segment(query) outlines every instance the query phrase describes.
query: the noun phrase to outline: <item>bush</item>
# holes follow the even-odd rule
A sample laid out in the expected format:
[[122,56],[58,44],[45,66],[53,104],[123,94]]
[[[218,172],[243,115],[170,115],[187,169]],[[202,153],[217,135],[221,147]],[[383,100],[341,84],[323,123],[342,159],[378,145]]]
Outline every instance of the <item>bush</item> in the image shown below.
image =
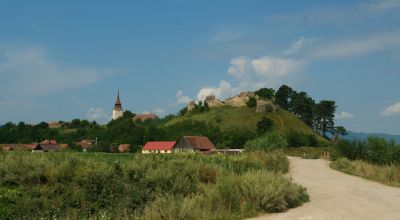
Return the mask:
[[400,187],[400,167],[397,165],[391,164],[393,165],[376,165],[368,163],[364,161],[358,160],[352,161],[346,158],[340,158],[333,162],[332,162],[330,166],[335,169],[346,173],[362,177],[368,179],[377,181],[387,185]]
[[257,106],[257,101],[255,97],[249,97],[249,99],[246,103],[247,107],[252,108]]
[[271,131],[274,125],[272,120],[268,118],[264,117],[259,121],[257,123],[257,131],[259,134],[263,134],[269,131]]
[[287,132],[285,136],[288,142],[288,146],[291,147],[303,147],[307,146],[312,147],[316,147],[319,145],[316,136],[313,134],[307,134],[291,130],[292,131]]
[[363,141],[357,140],[350,141],[342,140],[338,143],[337,148],[339,155],[347,158],[351,160],[364,160],[374,164],[382,165],[394,163],[395,164],[400,164],[400,146],[393,141],[387,141],[382,138],[370,137],[367,141]]
[[[258,211],[275,211],[284,210],[303,201],[302,190],[280,175],[287,172],[289,164],[286,157],[277,152],[272,153],[258,152],[246,153],[233,157],[219,155],[205,156],[192,154],[184,155],[141,155],[127,154],[81,153],[74,152],[37,154],[16,152],[10,152],[0,159],[0,217],[7,219],[93,219],[101,218],[114,219],[240,219],[253,216]],[[270,184],[269,191],[264,191],[264,197],[256,197],[263,201],[259,207],[252,203],[251,197],[258,194],[255,189],[261,190],[263,184]],[[249,184],[254,184],[258,188],[250,189]]]
[[264,136],[248,141],[245,145],[245,149],[248,151],[255,151],[259,150],[268,152],[280,149],[285,149],[288,145],[286,138],[276,132],[271,132],[269,133],[268,133]]

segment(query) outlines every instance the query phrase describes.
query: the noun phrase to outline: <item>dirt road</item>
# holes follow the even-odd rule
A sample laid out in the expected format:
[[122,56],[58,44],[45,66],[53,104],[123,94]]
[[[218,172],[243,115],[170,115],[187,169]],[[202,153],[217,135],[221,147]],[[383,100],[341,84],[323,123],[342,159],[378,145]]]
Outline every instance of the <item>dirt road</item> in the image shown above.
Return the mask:
[[294,181],[306,187],[312,200],[299,208],[291,209],[288,212],[262,216],[253,219],[262,220],[284,220],[288,219],[303,220],[350,220],[354,219],[361,220],[371,219],[378,220],[391,220],[393,219],[400,220],[400,188],[389,187],[378,183],[342,173],[334,170],[329,167],[329,162],[324,160],[306,160],[294,157],[290,157],[291,169],[290,175]]

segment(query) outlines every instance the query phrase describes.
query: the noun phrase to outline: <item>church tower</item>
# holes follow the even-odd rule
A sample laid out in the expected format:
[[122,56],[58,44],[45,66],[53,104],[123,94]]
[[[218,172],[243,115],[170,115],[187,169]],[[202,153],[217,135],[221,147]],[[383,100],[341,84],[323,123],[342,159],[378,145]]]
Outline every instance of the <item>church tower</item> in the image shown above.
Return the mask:
[[119,91],[118,89],[118,93],[117,97],[113,110],[112,115],[112,119],[115,120],[123,116],[123,111],[121,102],[120,100]]

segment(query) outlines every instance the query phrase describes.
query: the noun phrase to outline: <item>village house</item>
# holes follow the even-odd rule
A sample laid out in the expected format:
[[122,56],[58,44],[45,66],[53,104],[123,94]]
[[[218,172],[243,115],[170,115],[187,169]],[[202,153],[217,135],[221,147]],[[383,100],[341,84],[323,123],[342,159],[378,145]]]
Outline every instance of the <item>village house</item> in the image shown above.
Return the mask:
[[36,147],[31,151],[34,152],[55,152],[61,150],[60,146],[57,142],[56,140],[46,140],[36,145]]
[[156,114],[150,113],[148,114],[143,114],[137,115],[133,117],[133,121],[139,121],[144,122],[142,121],[150,120],[159,119],[159,118]]
[[174,148],[175,152],[195,152],[210,153],[215,151],[215,147],[213,143],[207,138],[209,137],[201,136],[183,136],[177,143]]
[[172,153],[176,144],[176,142],[174,141],[162,141],[158,142],[154,141],[155,142],[147,142],[144,146],[142,150],[142,153],[144,154],[157,153],[162,153],[160,154],[168,153],[166,154]]
[[33,143],[34,144],[0,144],[0,147],[2,147],[2,150],[5,151],[31,151],[35,148],[37,144]]
[[82,151],[86,152],[87,150],[96,146],[97,144],[97,140],[82,140],[78,142],[75,142],[76,146],[79,146],[82,150]]

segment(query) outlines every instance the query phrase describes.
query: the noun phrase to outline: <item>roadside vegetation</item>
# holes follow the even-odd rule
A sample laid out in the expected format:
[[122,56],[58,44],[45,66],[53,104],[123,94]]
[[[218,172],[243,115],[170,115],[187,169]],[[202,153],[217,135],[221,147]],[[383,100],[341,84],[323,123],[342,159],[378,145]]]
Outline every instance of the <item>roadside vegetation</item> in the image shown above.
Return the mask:
[[338,159],[331,163],[331,167],[340,171],[350,174],[355,175],[380,182],[388,185],[400,187],[400,145],[393,141],[387,141],[383,138],[371,137],[366,141],[355,140],[353,141],[340,141],[336,148],[336,156]]
[[204,156],[191,154],[175,155],[106,154],[102,153],[81,153],[71,152],[38,154],[19,152],[0,153],[0,217],[7,219],[57,219],[61,218],[76,219],[88,218],[135,219],[239,219],[267,212],[280,212],[300,205],[308,200],[308,194],[304,188],[289,181],[282,174],[288,171],[288,160],[281,152],[262,153],[258,151],[243,154],[239,156],[229,157],[220,155]]
[[380,182],[381,183],[392,186],[400,187],[400,166],[395,164],[385,165],[377,165],[373,164],[360,160],[355,160],[353,161],[346,158],[341,158],[333,162],[329,165],[334,169],[341,171],[345,173],[362,177],[368,179]]

